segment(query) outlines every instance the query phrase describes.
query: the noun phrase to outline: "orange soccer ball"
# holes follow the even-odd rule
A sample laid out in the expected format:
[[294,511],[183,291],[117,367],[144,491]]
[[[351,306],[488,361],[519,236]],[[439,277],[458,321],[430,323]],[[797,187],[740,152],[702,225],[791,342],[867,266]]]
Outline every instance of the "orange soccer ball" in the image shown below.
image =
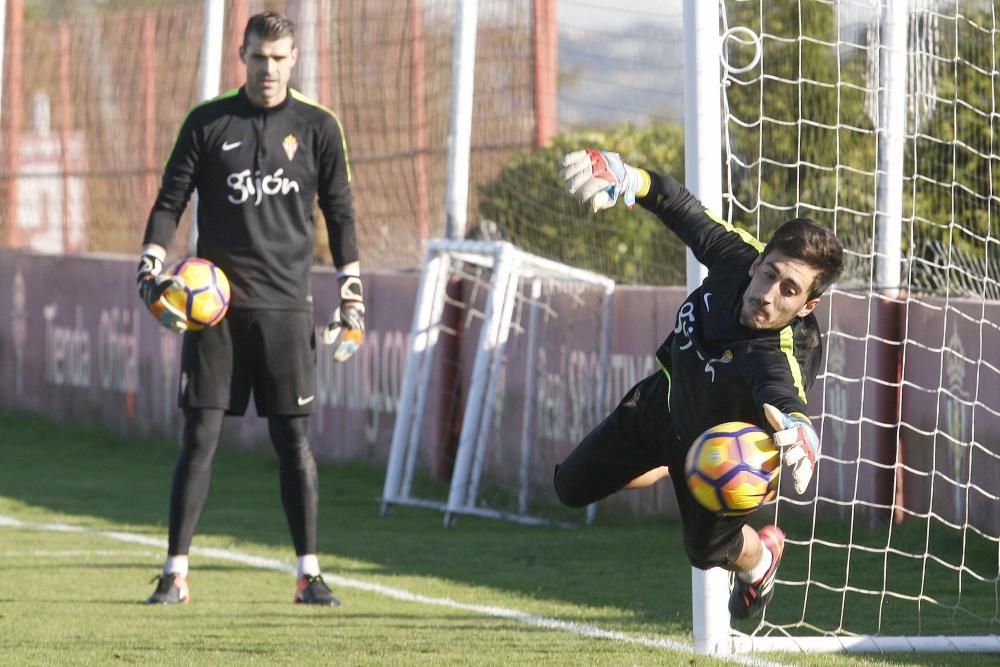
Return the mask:
[[696,439],[687,453],[685,472],[688,487],[699,503],[707,509],[723,516],[738,516],[748,514],[777,497],[780,469],[780,453],[766,432],[755,424],[734,421],[721,424],[707,430]]
[[184,313],[189,330],[198,330],[218,324],[224,317],[230,305],[231,291],[229,282],[222,270],[208,260],[196,257],[190,257],[179,261],[166,270],[166,274],[180,276],[184,283],[184,289],[169,289],[162,296],[168,303]]

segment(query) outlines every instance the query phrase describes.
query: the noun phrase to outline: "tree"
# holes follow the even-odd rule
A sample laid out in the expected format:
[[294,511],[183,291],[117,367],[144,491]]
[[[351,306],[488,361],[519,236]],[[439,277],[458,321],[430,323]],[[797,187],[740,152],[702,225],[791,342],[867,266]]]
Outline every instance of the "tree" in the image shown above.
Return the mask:
[[[873,66],[878,57],[874,22],[850,35],[837,3],[814,1],[796,3],[729,1],[725,3],[727,25],[746,26],[760,37],[762,61],[752,71],[731,76],[726,95],[731,118],[726,129],[732,150],[730,157],[732,218],[768,236],[774,225],[793,215],[807,215],[834,228],[852,253],[845,279],[868,284],[877,209],[877,138],[873,118],[878,91]],[[975,276],[998,275],[1000,248],[989,225],[995,210],[1000,174],[993,137],[997,129],[998,49],[995,25],[988,2],[969,0],[957,4],[943,3],[912,10],[909,19],[910,86],[904,163],[908,174],[904,183],[904,256],[926,260],[914,262],[910,278],[918,286],[935,290],[965,282],[964,290],[979,294]],[[951,262],[966,267],[950,277],[939,266]],[[728,47],[739,58],[747,47],[729,39]],[[931,81],[933,89],[917,91],[913,81]]]
[[996,298],[1000,255],[996,226],[991,227],[992,215],[1000,212],[996,197],[1000,190],[1000,164],[995,137],[1000,130],[1000,122],[997,118],[1000,50],[995,38],[997,27],[990,11],[978,2],[966,2],[959,6],[953,17],[936,16],[938,41],[933,45],[937,58],[931,61],[935,103],[926,117],[911,120],[913,139],[908,146],[907,161],[919,176],[910,180],[908,186],[914,253],[935,264],[959,265],[964,269],[944,278],[923,273],[942,273],[941,269],[929,263],[916,265],[918,278],[929,287],[981,294],[978,278],[990,274],[994,283],[985,290]]
[[[798,3],[769,3],[763,12],[756,2],[726,2],[726,24],[747,27],[760,37],[761,62],[747,73],[731,75],[726,91],[727,106],[731,117],[726,126],[731,148],[728,166],[732,176],[731,195],[732,219],[752,228],[759,226],[760,238],[767,238],[779,224],[792,217],[809,216],[847,236],[859,224],[870,228],[870,218],[845,211],[873,212],[875,147],[866,101],[867,62],[863,49],[839,49],[838,3],[814,2]],[[726,47],[737,52],[741,47],[730,39]]]
[[665,284],[683,284],[685,272],[684,246],[652,214],[627,209],[621,205],[595,214],[566,193],[559,175],[559,159],[564,153],[582,148],[618,151],[629,164],[647,167],[683,179],[683,128],[671,123],[655,123],[643,128],[624,125],[610,129],[558,134],[545,148],[516,154],[493,180],[480,187],[480,234],[501,236],[529,252],[606,275],[624,283]]

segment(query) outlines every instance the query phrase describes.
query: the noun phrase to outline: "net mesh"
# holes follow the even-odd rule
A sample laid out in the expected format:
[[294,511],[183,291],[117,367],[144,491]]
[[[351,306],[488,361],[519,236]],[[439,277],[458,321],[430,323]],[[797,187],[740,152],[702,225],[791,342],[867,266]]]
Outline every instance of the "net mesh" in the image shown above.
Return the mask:
[[891,290],[878,266],[886,258],[877,242],[887,204],[880,197],[880,151],[889,145],[879,122],[889,86],[885,41],[890,26],[886,3],[807,0],[789,3],[728,0],[723,3],[727,212],[729,219],[766,239],[776,225],[793,216],[809,216],[834,229],[848,248],[848,269],[820,312],[827,348],[825,366],[809,403],[824,444],[813,488],[802,498],[785,488],[773,512],[789,537],[774,599],[759,622],[737,628],[758,635],[984,635],[996,633],[1000,600],[997,593],[1000,523],[997,516],[1000,413],[1000,382],[997,226],[991,215],[997,204],[996,179],[997,21],[991,3],[912,0],[906,22],[906,119],[903,145],[902,236],[901,285]]
[[[551,492],[551,472],[601,416],[602,367],[606,373],[607,360],[601,356],[612,282],[552,263],[538,264],[533,257],[509,248],[501,255],[496,244],[477,243],[471,252],[465,243],[463,249],[439,251],[447,265],[439,275],[429,262],[424,279],[434,281],[434,288],[423,292],[415,307],[439,313],[413,331],[416,348],[425,349],[424,340],[433,340],[430,358],[409,361],[423,371],[413,378],[415,392],[409,394],[418,422],[396,421],[393,456],[408,460],[406,475],[388,491],[399,502],[435,502],[457,513],[540,520],[568,518],[572,515],[557,506]],[[419,469],[430,469],[452,482],[449,490],[429,485],[419,488]],[[420,432],[404,449],[396,450],[397,436]]]
[[[90,0],[68,4],[25,1],[23,15],[12,16],[6,28],[3,112],[0,134],[5,148],[0,185],[0,243],[48,252],[137,252],[165,162],[186,112],[198,101],[200,47],[204,31],[203,4],[200,0],[123,2]],[[237,0],[226,3],[221,84],[222,91],[241,85],[244,73],[237,54],[247,17],[262,10],[282,10],[296,21],[300,56],[291,84],[336,112],[344,125],[351,160],[361,256],[369,269],[417,267],[423,256],[423,240],[444,235],[444,201],[455,3],[448,0],[369,0],[296,2]],[[471,210],[477,207],[476,184],[492,178],[509,152],[530,147],[534,141],[531,0],[481,2],[476,75]],[[323,220],[317,209],[317,261],[330,261]],[[187,212],[171,254],[186,254],[190,216]]]

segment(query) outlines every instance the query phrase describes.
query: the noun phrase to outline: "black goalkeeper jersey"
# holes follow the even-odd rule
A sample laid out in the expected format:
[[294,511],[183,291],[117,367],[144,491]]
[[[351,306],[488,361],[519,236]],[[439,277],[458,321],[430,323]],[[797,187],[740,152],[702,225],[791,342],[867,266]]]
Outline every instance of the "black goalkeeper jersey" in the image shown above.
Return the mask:
[[345,138],[336,115],[291,88],[285,100],[273,109],[253,106],[241,87],[194,107],[183,122],[165,169],[161,187],[148,219],[144,242],[169,247],[182,213],[194,189],[198,191],[197,221],[198,229],[197,255],[215,262],[231,280],[233,308],[309,309],[312,301],[310,275],[314,249],[313,207],[317,197],[327,225],[335,265],[342,266],[358,259],[350,173]]
[[672,422],[681,443],[690,443],[706,429],[727,421],[746,421],[768,428],[762,404],[769,403],[785,412],[806,412],[806,393],[816,379],[822,355],[818,323],[812,314],[796,319],[781,330],[759,331],[740,325],[741,298],[750,281],[749,269],[764,247],[756,238],[710,214],[698,200],[672,177],[651,173],[650,194],[636,201],[655,214],[682,239],[708,271],[705,281],[687,297],[678,310],[674,328],[657,351],[657,360],[670,380],[669,407]]

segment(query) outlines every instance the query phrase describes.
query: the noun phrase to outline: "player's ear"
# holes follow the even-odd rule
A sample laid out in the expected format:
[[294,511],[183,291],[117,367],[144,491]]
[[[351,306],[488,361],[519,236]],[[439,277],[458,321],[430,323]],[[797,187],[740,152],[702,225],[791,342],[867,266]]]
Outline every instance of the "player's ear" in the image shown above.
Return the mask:
[[297,47],[293,47],[291,54],[291,64],[294,68],[294,66],[297,62],[298,54],[299,56],[299,51]]
[[246,63],[246,49],[245,45],[241,45],[238,52],[239,54],[240,59],[245,65]]
[[763,260],[763,255],[758,255],[758,257],[754,260],[749,269],[748,275],[752,277]]
[[820,299],[817,297],[807,301],[801,309],[797,312],[796,317],[804,317],[812,312],[818,304]]

